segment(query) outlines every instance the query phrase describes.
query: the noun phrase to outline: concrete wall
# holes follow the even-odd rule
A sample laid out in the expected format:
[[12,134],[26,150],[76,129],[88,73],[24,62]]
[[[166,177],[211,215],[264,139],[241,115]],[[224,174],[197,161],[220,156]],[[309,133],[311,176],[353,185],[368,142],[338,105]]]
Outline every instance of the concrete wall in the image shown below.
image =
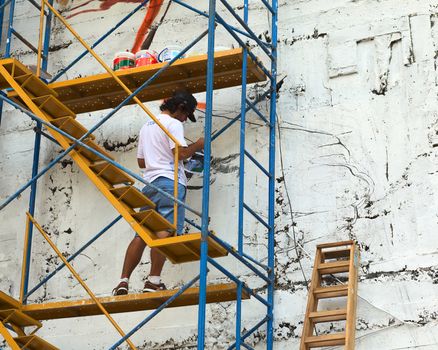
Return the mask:
[[[278,101],[277,203],[276,242],[275,349],[298,349],[307,297],[305,281],[310,278],[316,243],[353,239],[359,242],[361,254],[357,324],[357,350],[436,349],[438,345],[437,317],[438,311],[438,245],[436,237],[438,226],[438,115],[437,110],[438,4],[436,0],[282,0],[280,4],[279,39],[279,78],[285,77]],[[63,252],[70,254],[117,215],[76,166],[67,159],[52,170],[40,182],[36,215]],[[211,227],[222,237],[235,245],[237,221],[238,129],[237,125],[213,145],[214,163],[211,208]],[[0,130],[0,197],[2,201],[30,177],[33,143],[33,125],[25,116],[6,107]],[[107,295],[117,280],[126,246],[133,235],[128,225],[121,221],[104,237],[80,256],[74,265],[98,295]],[[0,289],[17,297],[28,191],[0,213]],[[167,309],[135,336],[133,341],[143,349],[192,349],[196,343],[196,307]],[[106,349],[119,338],[103,317],[45,322],[41,335],[62,349]],[[113,153],[117,161],[135,170],[137,134],[145,119],[139,109],[128,106],[96,133],[98,142]],[[156,36],[153,47],[158,49],[170,44],[186,44],[206,27],[206,19],[173,5],[166,20]],[[107,11],[83,13],[69,19],[75,28],[90,44],[136,5],[117,3]],[[207,349],[222,349],[233,340],[235,307],[233,303],[208,306]],[[56,72],[80,52],[82,47],[56,21],[53,33],[50,72]],[[33,297],[36,302],[85,297],[85,291],[64,271]],[[141,11],[97,50],[109,64],[115,51],[129,49],[145,11]],[[215,93],[215,130],[239,112],[239,87]],[[43,273],[57,265],[55,255],[37,234],[34,240],[31,286],[35,284]],[[266,204],[266,184],[259,172],[248,164],[247,201],[264,215]],[[266,261],[266,238],[263,228],[247,216],[245,249],[258,259]],[[248,119],[248,146],[266,164],[267,130],[253,113]],[[27,3],[19,2],[16,26],[34,43],[37,38],[37,12]],[[196,275],[197,264],[168,265],[164,269],[164,282],[172,289]],[[261,5],[250,4],[251,24],[258,35],[268,29],[267,14]],[[263,309],[256,300],[244,302],[244,327],[249,328],[263,316]],[[256,289],[263,284],[232,259],[227,257],[221,261]],[[101,69],[88,57],[68,73],[68,78],[93,74]],[[145,254],[144,261],[131,280],[131,288],[140,290],[150,262]],[[144,313],[114,316],[126,331],[145,317]],[[40,164],[47,164],[60,150],[45,140]],[[13,55],[28,64],[35,59],[27,49],[17,45]],[[265,332],[262,328],[249,342],[256,350],[265,348]],[[104,111],[77,117],[87,126],[93,125],[104,115]],[[234,43],[223,29],[218,29],[217,45],[231,47]],[[202,132],[202,115],[199,123],[187,126],[187,136],[192,140]],[[191,190],[187,202],[200,209],[201,190]],[[212,283],[226,280],[213,269],[208,277]],[[76,13],[72,8],[84,1],[64,6],[66,17]],[[265,90],[261,84],[250,88],[251,97]],[[101,3],[94,1],[80,9],[95,9]],[[194,51],[206,50],[204,41]],[[241,1],[231,1],[236,8]]]

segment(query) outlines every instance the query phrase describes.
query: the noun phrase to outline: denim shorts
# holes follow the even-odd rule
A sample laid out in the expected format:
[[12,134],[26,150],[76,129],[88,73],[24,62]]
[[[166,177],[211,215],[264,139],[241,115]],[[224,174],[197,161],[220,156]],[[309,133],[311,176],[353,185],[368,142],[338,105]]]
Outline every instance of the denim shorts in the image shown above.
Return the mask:
[[[142,190],[143,194],[146,196],[156,204],[155,210],[168,221],[173,224],[174,214],[174,201],[159,192],[150,186],[145,186]],[[174,196],[174,181],[168,178],[160,176],[150,183],[173,196]],[[183,234],[185,214],[185,208],[178,204],[177,217],[177,228],[176,233],[179,235]],[[183,202],[185,202],[186,196],[186,187],[178,182],[178,199]],[[141,208],[144,210],[148,208]]]

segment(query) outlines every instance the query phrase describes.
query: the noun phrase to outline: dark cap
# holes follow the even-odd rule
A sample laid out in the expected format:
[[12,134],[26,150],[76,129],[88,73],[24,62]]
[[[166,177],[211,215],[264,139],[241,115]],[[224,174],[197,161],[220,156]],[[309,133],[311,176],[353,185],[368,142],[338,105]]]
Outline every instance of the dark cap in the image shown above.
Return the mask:
[[192,122],[196,122],[196,120],[194,114],[197,105],[197,101],[195,97],[189,92],[185,90],[179,90],[175,92],[174,93],[172,97],[173,101],[178,104],[182,103],[186,105],[187,109],[189,112],[188,117]]

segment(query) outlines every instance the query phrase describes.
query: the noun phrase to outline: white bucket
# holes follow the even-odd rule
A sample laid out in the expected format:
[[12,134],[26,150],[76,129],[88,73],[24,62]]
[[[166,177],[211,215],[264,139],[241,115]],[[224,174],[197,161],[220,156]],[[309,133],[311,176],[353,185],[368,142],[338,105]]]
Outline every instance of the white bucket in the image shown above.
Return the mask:
[[[170,61],[176,57],[182,50],[181,46],[171,45],[161,51],[158,55],[158,61],[161,62],[166,62]],[[184,55],[183,55],[179,58],[183,58],[186,56]]]

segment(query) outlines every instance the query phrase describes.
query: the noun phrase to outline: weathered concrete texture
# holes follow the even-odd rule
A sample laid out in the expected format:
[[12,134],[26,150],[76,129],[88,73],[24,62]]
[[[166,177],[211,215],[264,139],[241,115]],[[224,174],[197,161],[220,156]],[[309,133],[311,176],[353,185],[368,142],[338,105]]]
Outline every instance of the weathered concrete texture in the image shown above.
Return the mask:
[[[275,349],[298,349],[307,297],[306,282],[311,274],[316,243],[352,239],[359,241],[361,253],[356,350],[438,349],[437,313],[438,255],[438,114],[436,110],[438,86],[438,0],[293,0],[280,3],[279,40],[279,78],[285,78],[278,100],[278,133],[276,209],[276,240]],[[37,217],[65,255],[69,255],[117,215],[112,208],[71,161],[66,159],[43,178],[39,187]],[[237,124],[213,144],[211,227],[224,239],[236,245],[239,162],[238,151],[239,128]],[[0,132],[0,200],[4,200],[30,176],[33,144],[33,124],[23,115],[8,108],[3,114]],[[132,236],[129,226],[121,221],[73,264],[98,295],[108,294],[116,281],[122,264],[125,248]],[[166,310],[133,337],[140,349],[192,349],[196,347],[197,309],[192,307]],[[0,213],[0,289],[18,296],[25,213],[29,192],[25,193]],[[62,349],[106,349],[119,338],[103,317],[46,322],[40,333]],[[146,119],[137,107],[126,107],[96,133],[98,141],[124,165],[136,170],[135,158],[137,133]],[[157,50],[171,44],[186,44],[207,26],[204,18],[173,5],[153,44]],[[69,20],[87,42],[92,43],[136,4],[116,4],[105,12],[90,12],[74,16]],[[234,340],[235,304],[208,306],[207,349],[223,349]],[[50,72],[55,73],[83,50],[57,20],[51,44]],[[109,65],[115,52],[130,48],[145,11],[140,11],[131,21],[116,31],[109,42],[96,49]],[[84,297],[86,292],[64,271],[32,298],[39,301]],[[239,113],[240,89],[234,88],[216,92],[214,131]],[[264,215],[267,204],[266,181],[256,168],[247,162],[246,201]],[[31,286],[59,263],[54,254],[36,233],[34,241]],[[266,165],[267,130],[255,114],[248,114],[247,147]],[[247,215],[245,224],[246,252],[266,262],[266,237],[263,227]],[[194,263],[177,266],[165,265],[164,281],[171,289],[195,276],[198,266]],[[30,5],[18,1],[19,13],[15,23],[30,40],[36,41],[37,15]],[[250,21],[256,33],[266,39],[270,38],[266,11],[259,2],[250,4]],[[256,300],[244,301],[242,326],[247,330],[262,318],[264,310]],[[220,262],[244,279],[251,287],[260,288],[262,283],[230,257]],[[88,56],[66,75],[71,78],[104,71]],[[150,262],[146,256],[131,280],[132,290],[140,290]],[[190,206],[201,208],[200,180],[195,178],[188,196]],[[127,331],[145,317],[145,313],[115,316]],[[44,140],[41,164],[46,164],[58,154],[58,147]],[[265,349],[266,331],[262,328],[247,341],[256,349]],[[201,115],[197,124],[187,125],[187,137],[193,141],[202,132],[203,119]],[[14,55],[26,63],[33,63],[34,57],[24,46],[15,46]],[[106,114],[102,111],[77,117],[87,126],[91,126]],[[235,44],[222,28],[218,28],[217,45],[231,47]],[[266,84],[249,87],[251,99],[263,92]],[[208,275],[212,282],[225,281],[221,274],[213,270]],[[62,9],[65,17],[76,13],[70,2]],[[339,330],[343,324],[331,324],[320,331]],[[204,39],[193,51],[202,52],[207,47]],[[97,8],[100,2],[94,1],[81,9]],[[230,2],[241,11],[241,1]],[[220,14],[235,23],[222,9]],[[199,5],[204,11],[208,4],[204,2]]]

